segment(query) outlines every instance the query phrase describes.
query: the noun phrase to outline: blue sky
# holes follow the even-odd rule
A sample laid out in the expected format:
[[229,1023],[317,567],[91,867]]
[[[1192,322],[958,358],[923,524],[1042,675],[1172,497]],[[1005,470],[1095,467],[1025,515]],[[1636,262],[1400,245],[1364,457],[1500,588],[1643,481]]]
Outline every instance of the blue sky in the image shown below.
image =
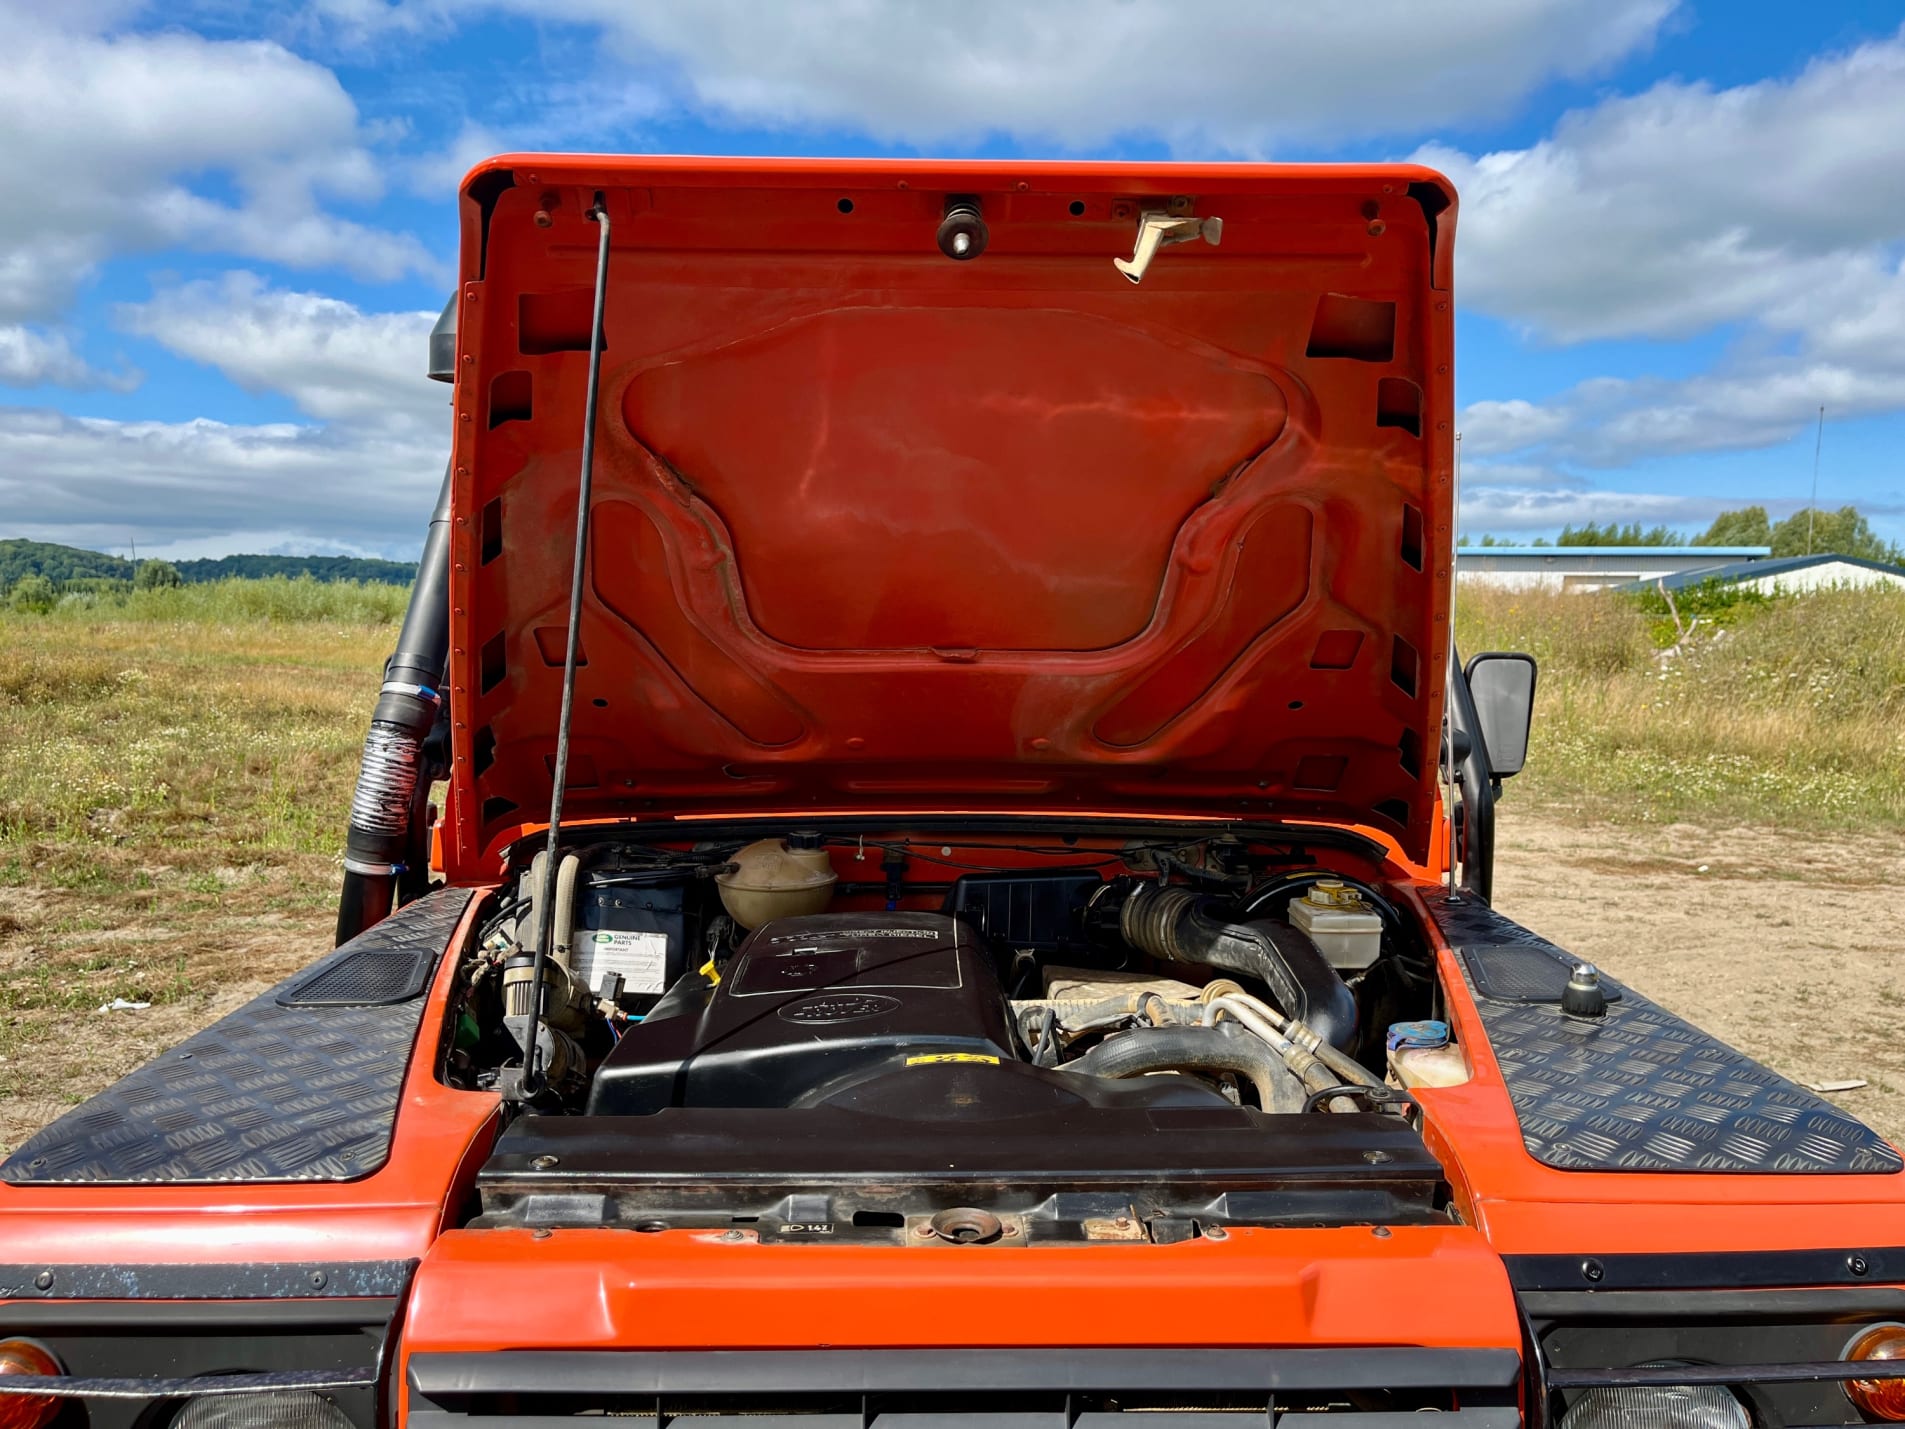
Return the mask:
[[1826,406],[1821,504],[1857,503],[1889,539],[1905,531],[1905,17],[1894,3],[1793,5],[1737,0],[1370,0],[1325,7],[1263,0],[813,1],[329,0],[302,6],[73,0],[62,7],[0,0],[0,399],[0,534],[181,556],[259,550],[415,554],[448,435],[443,388],[421,379],[423,340],[453,271],[455,179],[483,153],[524,148],[739,153],[1424,160],[1445,169],[1463,192],[1457,279],[1466,530],[1533,537],[1580,519],[1664,521],[1694,530],[1725,508],[1758,501],[1779,515],[1802,503],[1812,476],[1814,417]]

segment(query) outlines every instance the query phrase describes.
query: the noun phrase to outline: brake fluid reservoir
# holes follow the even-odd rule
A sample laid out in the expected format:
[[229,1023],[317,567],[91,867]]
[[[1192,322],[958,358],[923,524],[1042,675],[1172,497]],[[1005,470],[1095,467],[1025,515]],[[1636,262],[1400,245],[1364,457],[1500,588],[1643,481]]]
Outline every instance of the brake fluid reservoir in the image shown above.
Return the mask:
[[1358,891],[1335,879],[1318,879],[1302,898],[1291,901],[1288,911],[1289,921],[1312,939],[1332,967],[1342,971],[1362,971],[1374,963],[1380,955],[1382,924],[1380,917]]

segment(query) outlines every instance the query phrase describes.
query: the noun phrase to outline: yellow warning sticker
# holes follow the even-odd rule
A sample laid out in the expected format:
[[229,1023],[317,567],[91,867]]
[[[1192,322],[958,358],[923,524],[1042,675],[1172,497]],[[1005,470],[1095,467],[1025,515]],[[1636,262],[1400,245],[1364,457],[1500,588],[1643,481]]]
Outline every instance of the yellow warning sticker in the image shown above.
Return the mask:
[[910,1056],[905,1059],[905,1065],[910,1066],[965,1063],[982,1064],[999,1064],[1001,1059],[992,1055],[960,1053],[945,1053]]

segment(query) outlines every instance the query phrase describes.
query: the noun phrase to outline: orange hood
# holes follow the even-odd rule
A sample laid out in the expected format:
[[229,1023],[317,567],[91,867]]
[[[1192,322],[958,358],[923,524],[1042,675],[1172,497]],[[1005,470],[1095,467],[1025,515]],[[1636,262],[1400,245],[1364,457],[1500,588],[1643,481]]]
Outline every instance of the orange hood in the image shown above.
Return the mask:
[[[456,752],[447,846],[453,871],[472,871],[492,840],[546,810],[557,716],[597,234],[586,210],[602,194],[613,231],[569,817],[877,810],[1046,811],[1342,819],[1389,830],[1416,857],[1428,849],[1447,634],[1452,501],[1451,190],[1438,174],[1409,166],[1209,166],[606,158],[515,155],[482,163],[463,184],[451,606]],[[1139,285],[1120,273],[1146,212],[1222,220],[1221,240],[1164,247]],[[942,254],[935,237],[952,194],[977,197],[988,240],[968,262]]]

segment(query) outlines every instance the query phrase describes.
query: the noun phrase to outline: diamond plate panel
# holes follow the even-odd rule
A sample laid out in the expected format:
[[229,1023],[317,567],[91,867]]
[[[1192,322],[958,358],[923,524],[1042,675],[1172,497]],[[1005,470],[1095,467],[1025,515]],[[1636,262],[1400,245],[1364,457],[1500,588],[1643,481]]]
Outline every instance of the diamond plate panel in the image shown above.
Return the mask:
[[[1599,1019],[1570,1018],[1556,1006],[1488,997],[1471,973],[1468,977],[1492,1049],[1503,1071],[1528,1151],[1539,1161],[1559,1169],[1833,1174],[1896,1173],[1905,1167],[1897,1151],[1862,1123],[1631,990]],[[1554,948],[1468,894],[1452,904],[1439,893],[1425,900],[1444,937],[1467,961],[1470,948]]]
[[293,988],[316,981],[360,951],[426,954],[434,968],[473,894],[468,889],[445,889],[424,897],[74,1109],[29,1139],[0,1168],[0,1178],[13,1184],[346,1181],[377,1170],[387,1158],[402,1082],[422,1015],[423,997],[380,1006],[295,1006],[279,1001]]
[[[1560,1003],[1576,960],[1551,945],[1515,944],[1464,944],[1458,950],[1472,983],[1482,995],[1500,1001]],[[1602,987],[1606,1000],[1620,1000],[1625,992],[1603,974]]]

